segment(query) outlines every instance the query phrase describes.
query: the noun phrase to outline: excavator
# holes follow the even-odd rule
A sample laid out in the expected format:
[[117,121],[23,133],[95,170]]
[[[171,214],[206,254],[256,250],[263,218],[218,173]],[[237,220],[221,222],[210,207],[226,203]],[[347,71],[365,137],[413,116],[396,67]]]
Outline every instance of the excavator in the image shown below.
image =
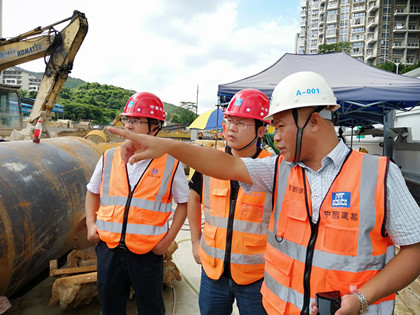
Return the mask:
[[[44,27],[38,27],[25,33],[9,39],[0,39],[0,71],[30,61],[40,58],[44,58],[46,67],[37,96],[26,126],[23,125],[18,87],[14,86],[0,85],[0,137],[10,136],[10,140],[31,139],[35,123],[40,120],[42,121],[42,130],[45,137],[51,137],[46,126],[60,91],[73,67],[73,61],[88,31],[88,24],[85,15],[78,11],[74,11],[73,16]],[[68,25],[60,31],[55,30],[55,26],[70,21]]]
[[[64,255],[74,244],[74,237],[78,224],[83,220],[85,187],[103,150],[86,139],[73,137],[50,138],[47,123],[60,91],[72,69],[74,59],[88,31],[88,23],[84,14],[75,10],[71,17],[44,27],[39,27],[18,36],[7,39],[0,39],[0,71],[39,58],[45,58],[46,67],[37,96],[26,126],[22,119],[21,99],[18,86],[0,84],[0,136],[10,137],[10,141],[0,141],[0,296],[12,296],[44,271],[51,259]],[[39,143],[34,143],[30,140],[33,136],[34,125],[38,120],[42,121],[43,140]],[[57,24],[68,23],[61,31],[56,30]]]

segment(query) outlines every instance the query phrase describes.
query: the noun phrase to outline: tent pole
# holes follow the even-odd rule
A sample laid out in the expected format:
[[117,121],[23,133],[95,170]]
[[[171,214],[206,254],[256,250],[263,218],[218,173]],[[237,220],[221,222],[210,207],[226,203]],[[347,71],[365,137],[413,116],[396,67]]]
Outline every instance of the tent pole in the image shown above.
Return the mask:
[[384,156],[388,156],[389,151],[388,148],[388,116],[384,111],[383,113],[383,154]]
[[215,143],[215,148],[217,149],[218,133],[218,125],[219,113],[218,109],[219,111],[219,104],[216,105],[217,109],[216,122],[216,132],[215,136],[216,134]]

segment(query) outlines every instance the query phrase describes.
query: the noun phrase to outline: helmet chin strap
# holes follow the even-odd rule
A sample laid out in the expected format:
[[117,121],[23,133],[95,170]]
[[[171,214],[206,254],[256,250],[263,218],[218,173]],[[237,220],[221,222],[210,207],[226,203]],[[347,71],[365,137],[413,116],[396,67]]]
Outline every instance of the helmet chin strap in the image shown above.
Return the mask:
[[151,135],[154,131],[158,130],[158,131],[155,135],[155,137],[162,128],[162,124],[160,122],[158,126],[159,127],[157,127],[152,130],[151,128],[151,124],[149,119],[148,118],[148,123],[149,133],[148,131],[147,135]]
[[[149,133],[148,131],[147,135],[151,135],[153,132],[157,130],[159,131],[163,128],[160,126],[158,127],[157,127],[152,130],[151,129],[149,126]],[[156,136],[158,133],[158,132],[154,135]]]
[[292,112],[295,123],[298,130],[297,129],[296,142],[295,153],[294,162],[298,162],[300,161],[300,157],[302,145],[303,132],[305,127],[306,127],[313,113],[318,112],[319,112],[325,107],[323,106],[319,106],[309,115],[303,127],[299,127],[298,122],[298,111],[296,108],[292,109]]
[[259,126],[260,127],[265,125],[261,123],[260,125],[259,120],[256,120],[255,118],[255,129],[256,135],[255,137],[250,143],[239,149],[235,149],[233,150],[240,151],[247,149],[256,143],[257,140],[259,140],[258,133]]
[[257,135],[249,144],[239,149],[233,149],[236,151],[241,151],[246,149],[252,146],[259,138]]

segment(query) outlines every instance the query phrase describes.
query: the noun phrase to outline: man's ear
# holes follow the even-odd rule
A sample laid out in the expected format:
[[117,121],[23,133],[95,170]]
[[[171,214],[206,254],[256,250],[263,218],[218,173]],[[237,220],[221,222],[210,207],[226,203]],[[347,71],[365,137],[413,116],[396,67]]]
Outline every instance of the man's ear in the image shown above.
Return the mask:
[[266,130],[266,127],[264,126],[260,126],[257,131],[257,135],[260,139],[261,138],[263,137]]
[[317,112],[316,112],[311,115],[310,122],[309,122],[311,127],[319,127],[321,124],[323,119],[321,115]]

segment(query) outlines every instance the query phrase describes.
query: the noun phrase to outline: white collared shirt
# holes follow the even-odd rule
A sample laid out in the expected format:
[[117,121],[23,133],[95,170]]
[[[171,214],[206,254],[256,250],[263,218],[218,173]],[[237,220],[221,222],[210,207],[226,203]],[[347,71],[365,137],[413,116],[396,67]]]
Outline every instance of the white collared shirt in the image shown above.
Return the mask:
[[[189,193],[189,189],[182,163],[180,162],[176,170],[173,181],[172,186],[172,195],[174,200],[177,204],[181,203],[185,203],[188,201]],[[133,164],[127,164],[127,171],[130,184],[131,190],[138,181],[145,170],[151,159],[139,161]],[[96,166],[89,183],[86,186],[89,191],[95,194],[100,194],[100,187],[102,179],[103,157],[102,155]]]

